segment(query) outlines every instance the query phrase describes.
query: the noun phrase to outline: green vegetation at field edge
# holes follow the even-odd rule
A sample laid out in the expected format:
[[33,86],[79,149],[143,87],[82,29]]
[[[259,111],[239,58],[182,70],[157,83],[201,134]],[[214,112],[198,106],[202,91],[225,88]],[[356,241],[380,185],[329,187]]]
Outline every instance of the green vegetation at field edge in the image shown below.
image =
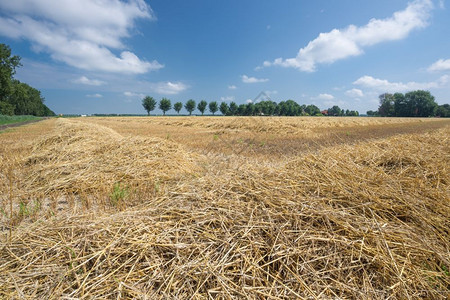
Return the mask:
[[33,120],[38,120],[43,118],[40,117],[32,116],[28,115],[10,116],[4,115],[0,115],[0,125],[4,125],[16,123],[20,123]]

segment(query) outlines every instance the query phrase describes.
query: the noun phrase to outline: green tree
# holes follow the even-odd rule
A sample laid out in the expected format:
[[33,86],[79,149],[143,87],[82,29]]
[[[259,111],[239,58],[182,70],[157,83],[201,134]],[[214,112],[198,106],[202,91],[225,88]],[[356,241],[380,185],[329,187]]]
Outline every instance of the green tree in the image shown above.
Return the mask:
[[275,109],[276,103],[269,100],[265,100],[267,101],[261,101],[254,104],[254,115],[267,115],[269,116],[273,114]]
[[4,101],[0,101],[0,115],[10,115],[10,116],[14,115],[14,113],[15,107],[9,103]]
[[342,113],[341,107],[340,109],[339,106],[336,105],[334,106],[333,107],[328,109],[328,116],[340,116]]
[[223,116],[224,114],[224,116],[228,114],[229,108],[228,104],[226,102],[222,102],[220,105],[219,109],[222,114]]
[[246,106],[245,113],[243,113],[247,116],[253,116],[255,113],[255,105],[251,102],[249,104],[248,102]]
[[153,97],[147,96],[142,100],[142,104],[145,110],[147,111],[148,115],[150,115],[150,112],[154,110],[156,106],[156,101]]
[[405,94],[400,93],[396,93],[392,96],[394,96],[394,106],[395,116],[399,117],[403,117],[410,116],[411,114],[411,108],[409,104],[404,95]]
[[378,111],[379,111],[379,115],[383,117],[390,117],[395,116],[395,99],[394,95],[388,93],[384,93],[379,96],[380,105]]
[[185,109],[189,112],[189,115],[191,115],[193,111],[194,111],[196,106],[196,102],[192,99],[191,99],[187,101],[185,105]]
[[232,101],[229,106],[229,113],[232,115],[237,115],[238,109],[238,107],[236,103]]
[[406,93],[405,96],[406,101],[408,102],[411,108],[411,117],[426,117],[435,116],[436,111],[438,107],[437,103],[436,103],[434,98],[429,91],[419,90]]
[[208,104],[207,103],[205,100],[202,100],[198,103],[197,108],[201,113],[203,117],[203,115],[205,110]]
[[378,116],[378,111],[374,111],[371,110],[367,111],[367,116]]
[[11,50],[9,46],[5,44],[0,44],[0,102],[6,102],[7,98],[11,92],[12,79],[15,73],[15,69],[21,65],[20,61],[20,57],[15,55],[11,57]]
[[240,104],[238,107],[237,112],[236,114],[240,116],[245,116],[246,114],[247,109],[247,105],[245,104]]
[[166,111],[170,110],[172,107],[171,102],[172,101],[166,98],[163,98],[160,100],[159,107],[163,112],[164,117],[166,112]]
[[442,117],[446,117],[446,118],[450,117],[450,105],[448,104],[442,104],[444,105],[439,105],[436,112],[436,116]]
[[313,105],[307,105],[304,110],[308,115],[313,116],[321,114],[320,110],[317,106]]
[[208,107],[210,112],[214,115],[218,110],[218,105],[216,101],[213,101],[209,103]]
[[11,90],[7,100],[10,105],[14,107],[14,114],[19,115],[49,116],[55,115],[53,111],[52,111],[44,104],[45,100],[41,95],[40,91],[32,87],[25,83],[20,82],[19,80],[13,79],[11,82]]
[[174,109],[177,113],[178,115],[181,109],[182,109],[183,105],[181,102],[176,102],[174,105]]

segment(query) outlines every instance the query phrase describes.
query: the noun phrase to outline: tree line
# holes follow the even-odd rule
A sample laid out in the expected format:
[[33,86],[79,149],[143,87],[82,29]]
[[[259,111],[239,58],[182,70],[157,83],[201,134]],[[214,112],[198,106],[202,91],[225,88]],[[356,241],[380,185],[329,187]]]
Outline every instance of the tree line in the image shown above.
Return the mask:
[[391,94],[389,93],[384,93],[379,96],[380,105],[377,111],[367,111],[367,115],[371,116],[392,117],[450,117],[450,105],[448,104],[438,105],[435,101],[435,97],[428,91],[418,90],[405,93],[406,94],[398,93]]
[[41,95],[40,91],[14,78],[16,72],[16,68],[22,66],[20,62],[20,57],[15,55],[11,55],[11,50],[9,46],[4,44],[0,44],[0,114],[5,115],[23,115],[46,116],[53,116],[56,114],[44,104],[44,99]]
[[190,115],[197,110],[203,115],[208,110],[213,115],[220,111],[221,114],[227,116],[260,116],[264,115],[269,116],[321,116],[325,115],[338,116],[357,116],[360,114],[356,111],[344,110],[336,106],[322,112],[316,105],[301,105],[293,100],[282,101],[278,103],[276,102],[267,100],[254,103],[241,104],[239,105],[234,102],[221,102],[220,104],[216,101],[209,102],[202,100],[198,103],[192,99],[183,104],[182,102],[177,102],[172,105],[171,99],[163,98],[158,102],[152,96],[147,96],[142,100],[142,104],[148,115],[157,107],[163,111],[163,115],[173,108],[179,114],[183,107]]

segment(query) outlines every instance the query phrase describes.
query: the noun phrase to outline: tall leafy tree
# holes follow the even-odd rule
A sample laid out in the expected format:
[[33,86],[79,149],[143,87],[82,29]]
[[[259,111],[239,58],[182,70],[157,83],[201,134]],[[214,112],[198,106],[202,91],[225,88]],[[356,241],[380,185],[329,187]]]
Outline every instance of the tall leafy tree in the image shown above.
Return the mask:
[[204,111],[205,111],[207,106],[207,102],[204,100],[202,100],[198,103],[197,108],[201,113],[203,117]]
[[237,115],[238,109],[238,105],[233,101],[232,101],[229,106],[229,110],[231,115]]
[[240,116],[245,116],[247,108],[247,105],[245,104],[240,104],[238,107],[237,112],[236,114]]
[[174,109],[177,113],[178,115],[181,109],[182,109],[183,105],[181,102],[176,102],[174,105]]
[[188,100],[185,104],[185,108],[189,113],[190,116],[195,109],[196,105],[196,104],[195,100],[192,99]]
[[21,65],[20,61],[21,57],[14,55],[13,57],[11,54],[11,50],[9,46],[5,44],[0,44],[0,102],[6,102],[6,98],[10,95],[12,86],[12,80],[15,73],[15,69]]
[[15,106],[5,101],[0,101],[0,115],[10,115],[10,116],[14,115]]
[[416,117],[425,117],[434,116],[438,107],[437,103],[436,103],[434,98],[429,91],[419,90],[406,93],[405,96],[406,101],[410,103],[411,111],[411,116]]
[[410,116],[411,114],[411,108],[403,93],[396,93],[393,95],[394,99],[394,110],[395,116],[400,117]]
[[251,102],[249,103],[247,103],[245,111],[245,115],[248,116],[253,116],[255,113],[255,105]]
[[307,105],[304,110],[305,112],[306,113],[311,116],[319,115],[321,113],[319,108],[317,106],[313,105]]
[[153,97],[147,96],[142,100],[142,104],[145,110],[147,111],[148,115],[150,115],[150,112],[154,110],[156,106],[157,102],[156,101]]
[[226,102],[222,102],[220,105],[219,109],[222,114],[223,115],[227,115],[229,110],[229,107],[227,103]]
[[214,115],[218,110],[218,105],[216,101],[213,101],[209,103],[208,107],[210,112]]
[[11,92],[7,98],[7,102],[14,107],[14,115],[23,115],[46,116],[52,116],[56,114],[52,111],[44,104],[45,100],[41,95],[41,92],[25,83],[20,82],[19,80],[13,79],[11,82]]
[[419,90],[413,91],[404,94],[400,93],[390,94],[387,93],[380,95],[380,105],[378,111],[379,115],[383,116],[412,117],[426,117],[435,116],[439,105],[436,103],[434,98],[429,91]]
[[444,105],[439,105],[437,110],[436,112],[436,116],[442,117],[446,117],[446,118],[450,117],[450,105],[448,104],[442,104]]
[[379,96],[380,105],[379,108],[379,115],[383,117],[390,117],[395,116],[395,99],[394,95],[388,93],[384,93]]
[[166,112],[172,108],[171,101],[171,100],[167,98],[163,98],[160,100],[159,107],[163,112],[164,117]]
[[334,106],[333,107],[328,109],[328,115],[331,116],[338,116],[342,115],[342,111],[340,107],[336,105]]

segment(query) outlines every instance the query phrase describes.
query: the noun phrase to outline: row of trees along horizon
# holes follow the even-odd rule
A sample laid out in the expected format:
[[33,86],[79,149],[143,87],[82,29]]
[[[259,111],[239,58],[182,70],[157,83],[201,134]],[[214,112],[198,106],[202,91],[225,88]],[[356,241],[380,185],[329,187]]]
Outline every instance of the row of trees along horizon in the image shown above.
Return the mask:
[[269,116],[273,115],[280,116],[321,116],[325,114],[332,116],[360,116],[358,111],[343,110],[337,106],[334,106],[325,111],[321,111],[316,105],[300,105],[293,100],[282,101],[278,103],[269,100],[237,105],[235,102],[221,102],[219,106],[217,101],[208,102],[202,99],[198,104],[192,98],[185,103],[177,102],[172,106],[171,100],[167,98],[162,98],[158,103],[153,97],[147,96],[142,100],[142,104],[148,115],[157,107],[163,111],[163,115],[173,108],[179,114],[183,107],[191,115],[196,109],[203,115],[208,110],[214,116],[219,110],[222,115],[229,116],[250,116],[265,115]]
[[55,116],[55,113],[44,104],[45,99],[41,96],[41,92],[33,87],[14,78],[16,72],[16,68],[22,66],[20,62],[21,58],[17,55],[12,56],[10,47],[4,44],[0,44],[0,115],[22,115],[45,116]]
[[[183,107],[191,115],[197,109],[203,116],[207,109],[213,115],[220,110],[221,115],[230,116],[256,116],[260,115],[275,116],[359,116],[359,111],[345,110],[336,105],[332,107],[322,111],[316,105],[300,105],[293,100],[282,101],[278,103],[269,100],[237,105],[235,102],[221,102],[219,106],[218,101],[207,102],[203,99],[197,104],[195,100],[191,99],[185,103],[177,102],[172,106],[171,100],[167,98],[162,98],[158,103],[153,97],[147,96],[142,100],[142,104],[148,115],[157,107],[163,111],[163,115],[173,108],[179,114]],[[367,111],[367,116],[396,117],[450,117],[450,108],[449,104],[438,105],[429,91],[418,90],[403,94],[399,93],[391,94],[386,93],[379,96],[380,101],[380,105],[377,111]]]

